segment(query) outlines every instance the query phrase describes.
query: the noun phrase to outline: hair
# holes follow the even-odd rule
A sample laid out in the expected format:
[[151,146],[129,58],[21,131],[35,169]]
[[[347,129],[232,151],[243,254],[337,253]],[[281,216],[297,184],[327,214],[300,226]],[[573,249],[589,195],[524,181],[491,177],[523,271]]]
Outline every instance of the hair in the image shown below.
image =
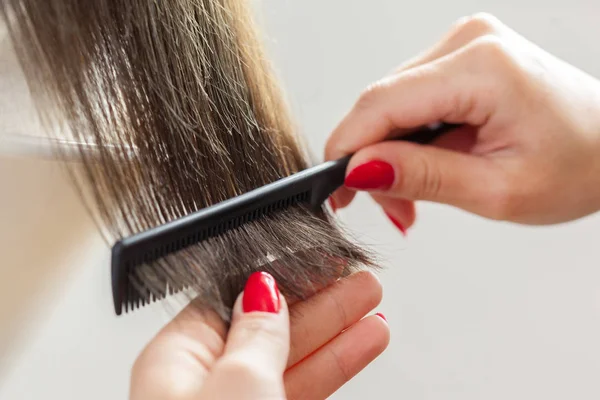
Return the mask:
[[[82,168],[70,168],[74,180],[108,240],[114,240],[151,228],[308,168],[310,159],[297,133],[261,44],[246,0],[3,0],[0,6],[18,56],[44,123],[54,135],[80,143],[78,157]],[[299,300],[310,295],[317,287],[372,263],[370,256],[341,230],[325,207],[315,212],[298,205],[262,218],[137,269],[130,278],[141,293],[163,294],[165,281],[173,288],[189,287],[198,298],[197,305],[214,310],[227,320],[233,303],[249,274],[260,269],[273,274],[283,295]],[[87,146],[92,144],[96,151],[91,153]]]

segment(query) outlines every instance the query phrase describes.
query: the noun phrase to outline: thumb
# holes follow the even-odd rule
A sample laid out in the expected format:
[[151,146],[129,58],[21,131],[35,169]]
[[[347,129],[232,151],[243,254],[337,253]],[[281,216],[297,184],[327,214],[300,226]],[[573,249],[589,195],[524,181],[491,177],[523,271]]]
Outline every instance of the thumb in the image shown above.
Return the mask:
[[360,149],[352,158],[348,166],[345,181],[345,187],[355,190],[366,190],[375,193],[380,197],[400,198],[410,200],[424,200],[452,205],[493,219],[501,206],[502,195],[505,191],[507,179],[503,169],[494,160],[471,154],[462,153],[434,146],[426,146],[403,142],[383,142]]
[[284,398],[283,375],[287,362],[290,344],[289,314],[286,301],[280,294],[274,279],[270,274],[263,272],[256,272],[249,277],[244,290],[235,303],[231,325],[223,354],[214,369],[207,388],[214,387],[220,395],[216,398],[262,399],[267,398]]

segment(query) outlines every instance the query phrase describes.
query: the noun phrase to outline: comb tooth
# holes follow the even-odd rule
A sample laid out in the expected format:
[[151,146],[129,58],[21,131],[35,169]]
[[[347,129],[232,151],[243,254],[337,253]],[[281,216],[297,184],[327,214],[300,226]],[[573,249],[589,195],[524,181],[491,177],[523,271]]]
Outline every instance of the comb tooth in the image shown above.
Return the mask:
[[[138,266],[151,264],[167,255],[197,244],[225,233],[230,230],[238,229],[248,222],[259,220],[264,216],[301,203],[310,198],[310,191],[305,191],[263,205],[243,214],[203,227],[184,236],[156,246],[147,251],[129,252],[130,256],[126,262]],[[172,283],[178,279],[173,278],[181,272],[169,269],[164,270],[162,265],[151,275],[155,277],[152,285],[142,285],[141,281],[128,276],[125,292],[121,301],[121,310],[126,313],[147,305],[184,290],[186,286],[182,284],[176,286]],[[171,277],[171,273],[176,274]]]
[[128,308],[129,290],[129,285],[127,285],[125,297],[124,301],[123,299],[125,312],[126,313],[128,312]]
[[129,306],[132,311],[135,309],[135,290],[132,286],[131,283],[129,283],[128,288],[128,296]]
[[130,308],[132,311],[136,309],[137,297],[136,291],[134,287],[130,284],[129,286],[130,290]]

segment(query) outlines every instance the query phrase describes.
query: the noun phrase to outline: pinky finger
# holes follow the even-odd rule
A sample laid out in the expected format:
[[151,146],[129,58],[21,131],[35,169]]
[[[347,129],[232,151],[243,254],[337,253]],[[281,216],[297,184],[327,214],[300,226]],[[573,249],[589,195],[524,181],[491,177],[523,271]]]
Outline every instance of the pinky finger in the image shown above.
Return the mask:
[[382,208],[392,224],[401,231],[402,235],[406,235],[408,229],[415,223],[416,217],[416,210],[414,201],[403,199],[384,196],[377,194],[373,194],[372,197]]
[[287,371],[284,376],[286,391],[288,399],[323,399],[330,396],[383,352],[389,343],[390,334],[388,325],[383,318],[373,315],[356,323],[304,360]]

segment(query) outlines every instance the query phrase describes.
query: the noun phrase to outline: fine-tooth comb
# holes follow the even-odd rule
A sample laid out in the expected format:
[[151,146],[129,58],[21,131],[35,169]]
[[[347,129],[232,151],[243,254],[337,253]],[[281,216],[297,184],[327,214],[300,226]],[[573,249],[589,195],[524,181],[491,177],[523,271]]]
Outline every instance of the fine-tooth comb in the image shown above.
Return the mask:
[[[142,265],[154,262],[167,255],[237,228],[243,224],[280,210],[302,203],[309,204],[312,209],[319,209],[327,198],[343,184],[346,170],[351,154],[342,158],[317,165],[230,199],[224,201],[164,224],[119,240],[112,246],[111,268],[114,309],[117,315],[165,297],[167,293],[172,294],[181,289],[167,288],[167,282],[164,282],[164,290],[160,296],[148,294],[148,298],[142,298],[137,289],[130,281],[131,272]],[[415,131],[394,139],[420,144],[427,144],[457,126],[449,124],[439,124]]]

